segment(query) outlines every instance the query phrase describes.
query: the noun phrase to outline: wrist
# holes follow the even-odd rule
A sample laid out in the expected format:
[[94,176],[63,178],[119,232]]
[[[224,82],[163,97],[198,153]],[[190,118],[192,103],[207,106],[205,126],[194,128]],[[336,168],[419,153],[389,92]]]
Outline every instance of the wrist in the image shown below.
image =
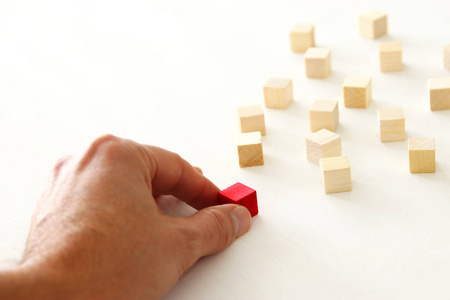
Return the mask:
[[6,270],[0,270],[0,300],[11,300],[46,299],[50,300],[55,299],[71,299],[76,298],[74,294],[75,290],[75,286],[71,286],[60,276],[53,274],[44,268],[19,265],[15,268]]
[[10,269],[6,270],[0,270],[0,300],[12,299],[10,300],[18,299],[17,296],[17,292],[21,289],[20,278],[19,273],[18,275],[17,269]]

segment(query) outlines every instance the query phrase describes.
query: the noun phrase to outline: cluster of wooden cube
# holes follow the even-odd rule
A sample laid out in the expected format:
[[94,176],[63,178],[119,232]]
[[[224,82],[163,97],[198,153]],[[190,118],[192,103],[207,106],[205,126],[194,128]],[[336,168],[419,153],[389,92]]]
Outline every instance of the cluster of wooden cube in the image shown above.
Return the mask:
[[238,149],[239,163],[240,167],[244,167],[255,166],[264,164],[262,141],[262,136],[266,134],[264,113],[261,105],[257,104],[257,105],[244,106],[238,108],[238,114],[240,129],[240,134],[238,138]]
[[325,193],[347,192],[352,190],[350,166],[346,156],[342,156],[342,151],[341,138],[338,134],[326,129],[321,129],[310,136],[306,140],[307,159],[313,163],[320,166]]
[[[436,169],[435,166],[435,143],[434,138],[408,138],[409,164],[411,173],[434,173]],[[381,142],[386,142],[403,141],[406,139],[405,128],[405,116],[402,108],[395,108],[393,109],[382,109],[378,110],[378,115],[380,130],[380,138]]]
[[306,76],[309,78],[328,78],[331,72],[331,49],[315,47],[315,38],[314,25],[310,24],[295,24],[290,33],[291,49],[294,52],[305,53],[305,66]]
[[[313,134],[306,139],[306,149],[307,159],[320,167],[325,193],[331,193],[351,191],[352,187],[350,166],[347,157],[342,155],[341,136],[335,132],[339,125],[339,105],[337,100],[315,100],[309,110],[310,129]],[[239,167],[247,167],[263,165],[264,161],[262,137],[266,135],[264,112],[261,104],[238,107],[238,116],[240,124],[240,134],[238,142]],[[307,78],[328,78],[332,71],[330,49],[316,46],[315,29],[313,24],[295,24],[290,33],[291,51],[300,53],[304,53],[305,71]],[[408,138],[408,145],[410,168],[410,173],[430,173],[435,172],[435,143],[434,138]],[[350,76],[345,79],[342,87],[344,106],[348,108],[368,108],[372,100],[372,78],[365,76]],[[406,140],[405,115],[402,108],[378,109],[378,119],[381,142],[394,142]],[[293,85],[291,79],[283,78],[270,78],[263,88],[265,108],[287,109],[293,101]],[[381,72],[397,72],[403,70],[402,45],[401,41],[386,41],[379,43],[379,66]],[[373,10],[363,14],[359,18],[359,31],[361,36],[370,39],[376,39],[388,33],[387,13]],[[429,79],[428,83],[430,107],[432,111],[450,109],[450,77]],[[444,47],[444,67],[450,70],[450,44]]]
[[[257,105],[244,106],[238,108],[238,116],[240,128],[240,133],[238,139],[238,154],[240,168],[264,165],[264,159],[262,141],[262,136],[266,135],[265,119],[262,105],[256,104]],[[265,106],[268,108],[287,109],[293,101],[293,87],[291,79],[283,78],[270,78],[263,88]]]

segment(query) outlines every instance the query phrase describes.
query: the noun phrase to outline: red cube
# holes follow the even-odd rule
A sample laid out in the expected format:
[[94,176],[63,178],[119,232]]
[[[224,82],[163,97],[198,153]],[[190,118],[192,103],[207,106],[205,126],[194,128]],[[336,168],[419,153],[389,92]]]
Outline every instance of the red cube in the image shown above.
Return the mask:
[[241,205],[247,208],[250,212],[252,217],[258,214],[257,195],[255,190],[238,182],[235,184],[219,192],[219,204],[236,204]]

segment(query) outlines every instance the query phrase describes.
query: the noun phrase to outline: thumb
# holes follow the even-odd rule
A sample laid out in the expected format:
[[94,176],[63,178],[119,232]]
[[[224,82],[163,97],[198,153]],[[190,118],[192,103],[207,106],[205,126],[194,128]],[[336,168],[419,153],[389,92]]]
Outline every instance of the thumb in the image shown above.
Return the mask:
[[189,218],[188,222],[194,228],[196,232],[200,233],[197,238],[196,245],[198,248],[200,257],[217,253],[229,246],[236,238],[248,232],[251,226],[251,216],[249,211],[243,206],[231,204],[209,207],[208,207],[201,210]]

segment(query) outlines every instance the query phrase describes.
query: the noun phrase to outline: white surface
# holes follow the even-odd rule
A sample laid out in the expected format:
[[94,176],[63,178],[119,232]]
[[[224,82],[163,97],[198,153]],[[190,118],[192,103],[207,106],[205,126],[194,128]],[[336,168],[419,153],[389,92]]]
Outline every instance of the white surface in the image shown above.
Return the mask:
[[[9,0],[0,3],[0,181],[0,260],[2,266],[13,265],[20,257],[33,207],[45,186],[49,170],[59,156],[79,152],[96,136],[108,132],[144,143],[155,144],[177,152],[202,169],[222,189],[238,181],[257,189],[261,214],[255,218],[252,230],[223,253],[200,260],[164,299],[446,299],[450,297],[450,136],[448,132],[450,111],[430,112],[427,94],[427,78],[450,76],[442,66],[443,46],[450,43],[450,2],[446,0],[425,1],[239,1],[30,1]],[[348,193],[324,195],[318,167],[305,159],[305,138],[309,135],[308,108],[316,99],[339,99],[341,124],[337,132],[342,136],[343,152],[350,161],[354,190]],[[295,101],[287,111],[266,109],[267,136],[263,138],[265,166],[243,169],[238,168],[236,145],[236,107],[263,102],[262,86],[272,76],[293,77]],[[379,143],[376,109],[404,107],[408,137],[436,137],[437,174],[409,174],[407,142]],[[303,55],[290,52],[289,33],[292,25],[299,22],[315,23],[317,44],[332,50],[333,73],[328,80],[305,79]],[[373,79],[374,100],[367,110],[343,108],[341,87],[346,75],[370,75]],[[359,38],[357,16],[373,7],[389,14],[389,35],[376,41]],[[383,74],[378,71],[378,41],[402,40],[405,66],[404,72]]]

